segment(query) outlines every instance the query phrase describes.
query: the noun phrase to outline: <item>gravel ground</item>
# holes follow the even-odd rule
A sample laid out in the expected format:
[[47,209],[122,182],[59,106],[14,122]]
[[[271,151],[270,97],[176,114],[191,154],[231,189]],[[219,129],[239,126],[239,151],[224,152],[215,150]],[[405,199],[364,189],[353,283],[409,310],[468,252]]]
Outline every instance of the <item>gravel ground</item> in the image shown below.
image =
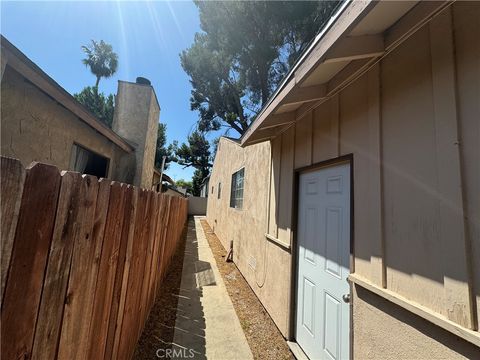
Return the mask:
[[226,252],[216,235],[212,232],[210,227],[206,221],[202,220],[201,223],[221,274],[248,342],[255,359],[269,360],[288,359],[294,359],[293,354],[291,353],[285,340],[271,318],[233,262],[225,262]]
[[156,354],[157,350],[171,348],[171,344],[173,340],[179,291],[181,282],[182,271],[185,248],[185,236],[178,247],[163,281],[162,290],[153,306],[146,324],[134,354],[133,359],[157,359]]

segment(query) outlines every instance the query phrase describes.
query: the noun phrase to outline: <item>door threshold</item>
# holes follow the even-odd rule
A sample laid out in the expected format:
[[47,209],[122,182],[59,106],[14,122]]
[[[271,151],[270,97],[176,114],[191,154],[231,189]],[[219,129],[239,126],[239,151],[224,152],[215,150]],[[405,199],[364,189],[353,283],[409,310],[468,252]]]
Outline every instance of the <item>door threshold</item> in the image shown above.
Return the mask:
[[290,349],[294,356],[297,360],[309,360],[309,358],[308,357],[297,343],[293,341],[287,341],[287,343]]

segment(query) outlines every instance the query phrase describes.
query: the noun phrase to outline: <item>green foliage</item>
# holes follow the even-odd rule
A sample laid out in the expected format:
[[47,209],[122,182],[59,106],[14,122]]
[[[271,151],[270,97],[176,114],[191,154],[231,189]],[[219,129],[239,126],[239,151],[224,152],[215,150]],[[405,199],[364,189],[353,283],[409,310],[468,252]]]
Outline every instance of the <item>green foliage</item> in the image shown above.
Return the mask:
[[176,144],[174,145],[175,159],[177,163],[186,167],[193,167],[196,169],[192,179],[192,191],[193,195],[198,196],[200,192],[200,185],[204,178],[209,175],[209,172],[212,165],[211,161],[210,142],[205,138],[205,134],[199,131],[195,131],[187,137],[187,143],[182,143],[180,147]]
[[73,95],[75,99],[79,102],[84,106],[94,115],[102,122],[107,126],[111,128],[113,120],[114,110],[114,96],[111,94],[107,96],[102,93],[99,93],[97,87],[85,87],[81,92]]
[[187,190],[187,192],[192,192],[193,184],[192,186],[192,181],[187,181],[183,179],[182,179],[175,181],[176,186],[179,187],[186,188]]
[[201,188],[202,183],[206,176],[208,176],[208,173],[205,174],[202,169],[196,169],[192,178],[192,195],[196,196],[200,196]]
[[163,156],[166,156],[165,164],[164,166],[164,170],[168,169],[169,163],[175,160],[174,153],[175,143],[167,146],[166,129],[166,124],[159,123],[158,127],[157,136],[155,158],[154,164],[157,169],[161,169],[162,161]]
[[196,1],[200,16],[202,33],[197,33],[194,42],[190,48],[182,52],[180,56],[182,66],[191,79],[192,90],[191,109],[199,112],[198,130],[203,131],[219,130],[222,126],[236,130],[240,135],[244,133],[258,112],[266,103],[274,90],[296,60],[333,12],[339,2],[333,1],[312,2],[308,1],[255,2],[239,1],[208,2]]
[[97,87],[101,78],[109,78],[117,71],[118,63],[118,55],[113,50],[112,46],[102,40],[98,41],[92,40],[90,44],[86,46],[82,46],[82,49],[87,56],[82,61],[84,65],[89,67],[91,71],[96,77],[96,82],[95,87]]
[[176,161],[181,165],[187,167],[191,166],[197,169],[207,169],[206,173],[208,174],[208,169],[213,165],[210,163],[211,159],[210,145],[209,142],[205,137],[204,133],[198,131],[194,131],[187,137],[188,144],[182,143],[180,147],[176,146],[175,151]]

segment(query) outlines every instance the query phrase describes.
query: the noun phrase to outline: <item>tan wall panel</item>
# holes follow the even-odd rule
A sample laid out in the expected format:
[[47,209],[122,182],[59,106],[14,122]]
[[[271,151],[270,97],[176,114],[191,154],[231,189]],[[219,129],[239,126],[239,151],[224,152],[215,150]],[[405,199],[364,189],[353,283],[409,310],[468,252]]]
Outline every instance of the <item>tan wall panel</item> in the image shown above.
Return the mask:
[[384,165],[384,204],[387,277],[387,285],[389,289],[445,315],[443,279],[444,274],[443,267],[444,255],[438,241],[440,222],[438,211],[438,203],[434,113],[433,106],[430,49],[428,28],[423,28],[382,62],[382,150]]
[[293,195],[294,161],[295,131],[295,127],[292,127],[282,134],[281,172],[280,175],[280,191],[278,215],[278,239],[290,245],[291,239],[291,226],[293,202]]
[[[444,261],[443,265],[445,306],[449,319],[467,328],[473,328],[471,308],[471,300],[469,296],[468,279],[468,271],[466,257],[465,230],[461,179],[460,160],[458,142],[458,131],[455,74],[451,8],[448,8],[429,23],[431,57],[432,65],[432,82],[434,106],[437,180],[438,204],[440,221],[438,242],[443,251]],[[459,239],[453,243],[452,239]]]
[[379,174],[371,171],[374,167],[378,168],[377,154],[371,152],[369,120],[369,84],[367,76],[363,76],[340,94],[340,147],[341,155],[353,154],[354,204],[354,236],[355,272],[377,283],[381,283],[382,271],[378,264],[378,260],[381,256],[380,250],[379,221],[379,210],[378,187],[372,187],[372,182],[378,183]]
[[295,144],[294,165],[295,169],[307,166],[312,164],[312,112],[309,113],[295,125]]
[[[479,3],[469,2],[458,2],[453,5],[453,19],[456,60],[457,70],[456,74],[457,82],[458,110],[460,147],[463,172],[464,199],[467,222],[466,234],[470,243],[470,254],[472,262],[473,286],[473,293],[476,298],[477,314],[480,309],[480,149],[479,145],[480,131],[480,9]],[[480,322],[479,317],[476,324]]]
[[272,154],[271,157],[271,183],[270,196],[269,229],[269,234],[275,237],[278,237],[278,225],[277,221],[278,217],[278,208],[280,193],[280,181],[281,159],[282,137],[277,137],[271,141]]
[[339,105],[338,96],[335,97],[325,102],[313,111],[313,122],[312,126],[313,140],[313,146],[312,155],[314,164],[323,161],[333,158],[338,156],[339,126],[338,128]]

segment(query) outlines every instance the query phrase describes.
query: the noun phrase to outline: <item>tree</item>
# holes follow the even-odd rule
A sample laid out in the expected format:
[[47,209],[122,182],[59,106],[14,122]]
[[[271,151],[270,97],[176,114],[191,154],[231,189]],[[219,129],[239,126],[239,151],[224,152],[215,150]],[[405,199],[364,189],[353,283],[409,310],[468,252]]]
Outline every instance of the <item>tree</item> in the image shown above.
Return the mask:
[[206,138],[204,133],[197,130],[189,135],[187,139],[188,143],[183,143],[179,148],[175,143],[175,161],[179,164],[185,167],[193,167],[196,169],[192,179],[192,191],[193,195],[198,196],[200,192],[200,186],[204,178],[208,176],[212,166],[211,161],[210,143]]
[[196,1],[200,16],[202,33],[197,33],[191,47],[181,53],[181,65],[189,76],[192,87],[191,109],[199,112],[198,127],[200,131],[218,130],[222,127],[234,129],[241,135],[245,132],[258,112],[267,102],[274,90],[293,64],[335,9],[338,3],[329,1],[315,2],[304,1],[260,2],[208,2]]
[[90,68],[91,72],[95,75],[96,79],[95,87],[98,88],[99,82],[101,78],[109,78],[117,71],[118,63],[118,55],[113,50],[112,46],[102,40],[98,41],[92,40],[90,44],[82,47],[82,49],[87,56],[82,61],[84,65]]
[[186,188],[187,190],[187,192],[192,192],[192,181],[187,181],[183,179],[180,179],[175,182],[175,183],[177,187]]
[[75,99],[79,102],[84,106],[94,115],[102,122],[107,126],[111,128],[113,120],[114,108],[114,96],[111,94],[107,96],[102,93],[99,93],[97,87],[85,87],[81,92],[73,95]]
[[155,161],[154,163],[156,168],[160,169],[162,165],[162,160],[163,156],[167,156],[166,157],[164,168],[165,170],[168,169],[170,162],[175,160],[174,153],[175,143],[168,146],[166,144],[167,140],[166,135],[166,124],[160,123],[158,126],[157,137],[155,155]]
[[209,174],[205,175],[200,169],[196,169],[193,175],[192,180],[192,195],[196,196],[200,196],[201,190],[201,186],[205,178]]

